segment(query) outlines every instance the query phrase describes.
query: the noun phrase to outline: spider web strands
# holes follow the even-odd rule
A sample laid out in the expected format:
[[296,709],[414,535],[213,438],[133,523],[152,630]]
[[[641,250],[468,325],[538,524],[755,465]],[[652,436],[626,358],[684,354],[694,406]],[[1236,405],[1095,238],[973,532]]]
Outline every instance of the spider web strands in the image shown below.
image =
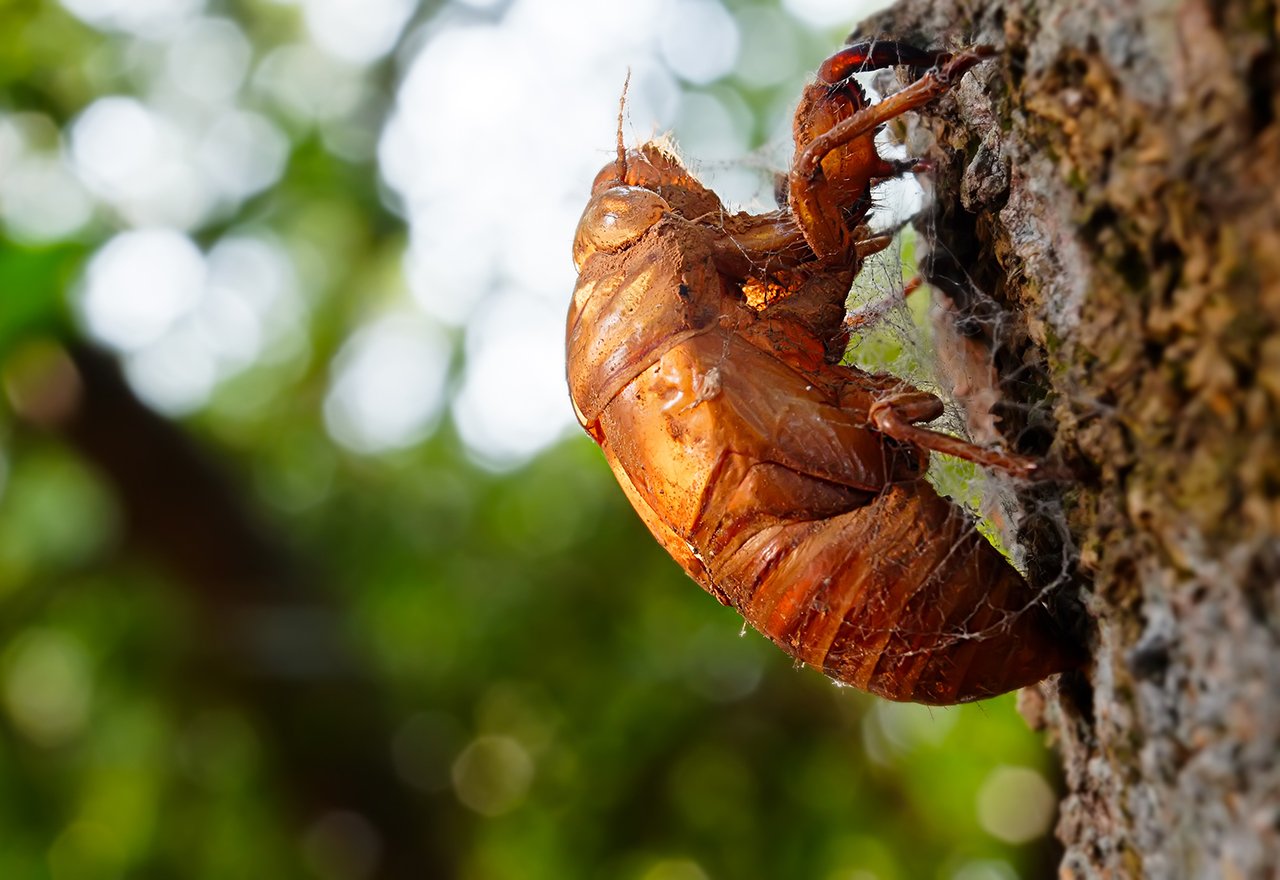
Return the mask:
[[[916,266],[917,240],[910,229],[897,236],[891,253],[870,257],[855,280],[846,327],[853,332],[845,360],[871,372],[886,370],[943,399],[947,411],[929,427],[985,446],[1008,445],[1010,438],[998,426],[997,406],[1002,414],[1026,406],[1009,399],[998,385],[1019,378],[1003,368],[997,378],[994,353],[1010,331],[1009,317],[963,269],[963,262],[937,243],[939,217],[931,210],[914,218],[927,243],[926,265]],[[1036,500],[1028,510],[1023,506],[1029,492],[1014,493],[1010,481],[952,456],[933,456],[927,478],[944,494],[978,517],[971,526],[1025,573],[1026,552],[1014,533],[1015,527],[1032,522],[1039,535],[1049,532],[1050,558],[1043,558],[1044,541],[1037,538],[1038,591],[1034,601],[1043,602],[1071,577],[1074,549],[1059,506],[1052,498]],[[957,270],[968,293],[958,304],[946,296],[928,293],[906,296],[924,273],[933,271],[940,261]],[[868,130],[877,114],[859,123],[847,119],[843,132],[838,126],[828,135],[851,140]],[[949,83],[976,61],[966,60],[959,65],[945,63],[939,81]],[[989,346],[975,345],[970,338],[975,323],[988,326]],[[921,85],[920,81],[868,109],[894,116],[884,106]],[[1019,423],[1043,420],[1036,407],[1025,411]],[[885,231],[900,231],[907,223],[890,221]],[[971,54],[986,57],[992,50],[982,46]],[[815,153],[825,146],[819,141],[809,147]]]
[[[852,332],[845,361],[867,371],[903,377],[903,386],[926,390],[943,400],[946,410],[929,428],[986,445],[1007,444],[994,409],[1004,412],[1019,406],[1000,395],[992,350],[975,344],[956,328],[962,326],[971,333],[974,321],[996,324],[989,332],[997,341],[1008,335],[1010,318],[968,278],[970,310],[962,310],[932,288],[908,296],[909,291],[926,285],[917,273],[917,257],[923,249],[940,249],[935,232],[936,217],[927,212],[922,218],[923,239],[909,226],[902,230],[889,250],[869,258],[854,282],[849,302]],[[1037,541],[1038,588],[1027,604],[1042,603],[1071,577],[1074,550],[1059,504],[1049,496],[1028,503],[1028,486],[1015,494],[1015,484],[1005,477],[949,455],[933,455],[927,477],[936,489],[975,518],[954,526],[962,532],[975,530],[1026,576],[1028,555],[1017,533],[1028,522],[1051,534],[1048,558],[1040,558],[1045,548]],[[990,631],[976,630],[953,637],[979,640],[990,635]]]

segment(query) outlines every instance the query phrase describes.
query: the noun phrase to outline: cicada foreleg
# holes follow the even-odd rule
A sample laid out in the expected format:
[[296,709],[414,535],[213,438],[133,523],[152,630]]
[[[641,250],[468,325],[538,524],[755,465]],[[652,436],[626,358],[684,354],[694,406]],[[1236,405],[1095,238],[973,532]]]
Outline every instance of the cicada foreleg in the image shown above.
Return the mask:
[[[919,52],[897,44],[882,44],[888,47],[879,53],[866,51],[863,47],[850,47],[851,59],[884,67],[895,63],[922,64],[934,59],[939,63],[902,90],[873,105],[866,106],[859,87],[848,78],[857,70],[847,61],[834,65],[831,71],[820,74],[819,89],[808,92],[796,118],[796,150],[788,185],[790,209],[815,255],[824,260],[845,260],[857,246],[847,213],[858,199],[865,204],[857,209],[864,215],[869,206],[869,188],[872,182],[911,170],[909,164],[886,161],[875,149],[874,138],[879,126],[944,94],[967,70],[994,54],[994,48],[982,46],[957,54]],[[827,83],[827,91],[822,91],[822,77],[842,75],[844,79]]]
[[818,79],[829,84],[841,84],[855,74],[895,66],[907,66],[921,71],[944,62],[950,57],[950,53],[934,50],[922,50],[908,44],[892,40],[872,40],[850,45],[830,56],[818,69]]
[[[915,170],[916,160],[891,161],[880,156],[874,142],[877,126],[940,95],[968,69],[994,52],[985,46],[960,54],[923,50],[892,41],[881,40],[852,45],[834,54],[818,69],[817,80],[806,89],[794,121],[795,152],[791,170],[777,188],[780,202],[786,201],[786,210],[740,219],[716,245],[716,260],[721,269],[739,277],[803,266],[811,272],[828,265],[857,266],[863,257],[887,247],[890,240],[882,236],[868,237],[863,221],[870,209],[870,185]],[[853,74],[902,64],[916,70],[930,69],[919,80],[879,104],[871,106]]]
[[1011,453],[985,448],[956,437],[921,427],[920,423],[929,422],[943,414],[942,400],[928,392],[914,391],[880,397],[869,408],[869,417],[872,425],[885,435],[917,447],[950,455],[1020,477],[1027,478],[1038,474],[1039,465],[1035,459]]

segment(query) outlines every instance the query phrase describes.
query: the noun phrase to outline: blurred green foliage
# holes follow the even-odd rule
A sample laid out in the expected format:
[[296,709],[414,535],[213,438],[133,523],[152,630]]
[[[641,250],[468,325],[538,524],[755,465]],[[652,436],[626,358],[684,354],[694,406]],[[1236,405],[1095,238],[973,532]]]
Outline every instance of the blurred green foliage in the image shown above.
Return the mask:
[[[286,172],[269,187],[192,232],[203,247],[236,230],[267,234],[304,254],[301,341],[292,354],[266,356],[219,384],[210,400],[171,424],[210,454],[243,509],[342,618],[361,693],[377,708],[373,740],[343,741],[345,729],[301,723],[307,737],[388,762],[419,823],[400,837],[299,789],[307,743],[281,737],[258,690],[237,683],[280,675],[288,688],[311,688],[306,670],[292,678],[267,666],[227,672],[225,620],[129,513],[130,487],[86,452],[85,440],[30,405],[50,345],[69,351],[86,344],[73,305],[86,258],[129,222],[102,206],[63,237],[40,240],[7,228],[0,255],[0,611],[0,878],[393,877],[394,853],[434,840],[442,877],[514,878],[813,878],[841,880],[1036,877],[1046,862],[1045,839],[1002,842],[979,814],[980,794],[1000,766],[1046,768],[1044,749],[1013,711],[1012,697],[947,711],[891,704],[835,687],[813,671],[802,671],[688,581],[645,533],[587,438],[567,439],[517,469],[497,473],[476,465],[447,419],[426,440],[401,451],[361,457],[331,440],[321,415],[333,356],[382,298],[395,297],[405,230],[381,194],[374,157],[344,158],[317,130],[261,105],[290,137]],[[86,25],[54,2],[0,1],[0,116],[54,136],[41,148],[59,152],[59,133],[100,95],[139,93],[151,40]],[[298,10],[284,3],[242,0],[209,5],[243,31],[257,60],[299,34]],[[726,90],[753,113],[751,141],[758,144],[790,87],[755,88],[729,77],[707,88]],[[392,100],[395,55],[366,70],[375,124]],[[805,58],[839,39],[794,25]],[[429,25],[443,10],[423,6],[407,30]],[[735,15],[774,9],[774,4],[737,2]]]

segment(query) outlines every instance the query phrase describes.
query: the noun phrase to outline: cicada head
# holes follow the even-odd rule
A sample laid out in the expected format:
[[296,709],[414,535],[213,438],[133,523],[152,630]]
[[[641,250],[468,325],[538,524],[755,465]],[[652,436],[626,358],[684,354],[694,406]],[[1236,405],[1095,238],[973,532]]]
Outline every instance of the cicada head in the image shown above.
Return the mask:
[[656,192],[637,186],[615,184],[594,193],[577,226],[573,246],[573,256],[576,267],[581,270],[587,259],[597,252],[613,253],[621,250],[637,241],[671,209],[667,202]]
[[575,264],[580,271],[588,256],[597,252],[616,252],[639,240],[664,214],[670,213],[691,220],[718,216],[723,210],[721,201],[684,168],[668,139],[647,142],[638,149],[620,150],[616,159],[608,164],[597,174],[592,187],[592,197],[577,228],[573,251]]

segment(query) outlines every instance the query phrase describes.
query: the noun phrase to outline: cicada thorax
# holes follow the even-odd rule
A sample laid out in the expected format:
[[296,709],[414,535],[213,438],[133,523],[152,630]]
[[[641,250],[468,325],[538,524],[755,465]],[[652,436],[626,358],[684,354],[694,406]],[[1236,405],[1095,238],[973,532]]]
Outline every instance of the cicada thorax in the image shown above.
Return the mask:
[[668,348],[717,322],[721,309],[720,279],[695,228],[678,217],[665,218],[641,240],[617,254],[596,254],[582,268],[570,308],[566,338],[568,379],[572,399],[583,427],[591,428],[605,404]]
[[759,346],[795,368],[812,376],[814,381],[826,384],[827,366],[841,360],[848,347],[849,335],[844,323],[847,312],[846,303],[857,268],[856,264],[843,271],[831,271],[794,283],[789,295],[771,303],[758,311],[759,320],[741,325],[738,331]]
[[[566,338],[567,368],[571,397],[581,425],[594,435],[599,412],[628,382],[654,362],[666,349],[722,320],[725,307],[734,308],[733,283],[719,274],[711,251],[713,235],[702,225],[686,218],[717,217],[724,211],[719,198],[689,174],[665,144],[652,142],[625,153],[625,166],[615,162],[602,169],[593,186],[593,197],[578,228],[574,250],[580,273],[568,314]],[[635,226],[625,210],[630,201],[640,210],[642,223]],[[609,248],[609,226],[629,229]],[[652,199],[666,204],[667,211],[654,216]],[[600,206],[616,192],[616,206]]]

